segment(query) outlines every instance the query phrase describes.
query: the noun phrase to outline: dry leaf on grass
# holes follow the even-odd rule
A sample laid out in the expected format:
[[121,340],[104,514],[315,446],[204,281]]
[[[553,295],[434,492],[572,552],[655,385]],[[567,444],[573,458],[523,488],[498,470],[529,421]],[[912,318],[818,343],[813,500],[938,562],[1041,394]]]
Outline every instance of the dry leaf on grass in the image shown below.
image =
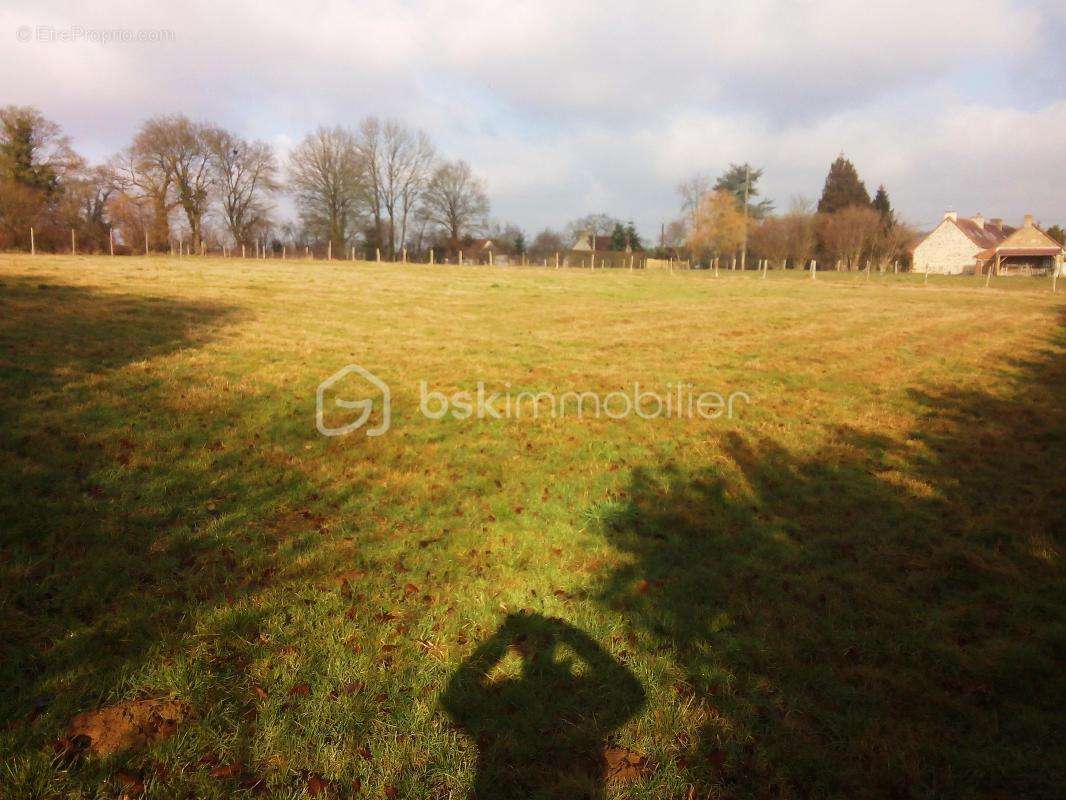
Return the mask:
[[188,705],[179,701],[147,699],[134,701],[79,714],[72,719],[66,736],[60,740],[86,746],[94,755],[105,757],[126,749],[143,747],[166,738],[173,734],[177,727],[190,714]]
[[643,779],[649,772],[649,766],[647,757],[623,747],[615,746],[606,746],[603,752],[605,764],[605,780],[609,783],[613,782],[626,783]]

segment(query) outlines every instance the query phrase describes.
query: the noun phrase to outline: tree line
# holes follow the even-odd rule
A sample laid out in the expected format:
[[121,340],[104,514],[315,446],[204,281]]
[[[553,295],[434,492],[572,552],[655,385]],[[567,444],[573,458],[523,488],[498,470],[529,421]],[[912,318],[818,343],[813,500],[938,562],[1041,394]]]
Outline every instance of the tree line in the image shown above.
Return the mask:
[[774,203],[759,197],[758,182],[764,172],[747,164],[734,164],[713,183],[706,175],[698,174],[678,185],[682,215],[663,229],[663,247],[702,264],[723,263],[730,267],[766,261],[775,268],[805,268],[815,259],[821,266],[849,270],[875,266],[880,270],[906,264],[907,250],[916,233],[895,216],[886,188],[881,184],[872,200],[854,165],[842,155],[832,163],[817,205],[803,197],[794,198],[787,213],[774,214]]
[[[646,249],[633,224],[600,212],[575,219],[560,232],[545,228],[528,243],[520,227],[491,221],[486,187],[465,161],[442,159],[427,134],[397,121],[368,117],[355,127],[321,127],[305,136],[282,160],[268,142],[249,140],[219,126],[177,114],[153,117],[140,125],[129,144],[104,163],[93,165],[75,152],[60,127],[31,106],[0,107],[0,249],[31,249],[66,251],[76,242],[80,252],[163,252],[175,249],[309,249],[342,257],[350,253],[393,260],[405,252],[420,258],[432,247],[440,254],[459,252],[476,237],[491,237],[499,250],[539,260],[574,248],[584,238],[588,249],[626,252]],[[706,265],[719,261],[742,267],[767,260],[775,267],[805,267],[815,258],[821,265],[853,270],[871,262],[881,268],[905,260],[914,232],[897,219],[883,184],[872,199],[853,164],[841,155],[831,166],[818,204],[799,197],[780,215],[758,189],[763,170],[733,163],[714,181],[701,173],[680,184],[681,216],[663,228],[655,255],[681,257]],[[297,219],[280,221],[276,203],[282,191],[292,197]]]
[[[0,107],[0,249],[24,249],[35,248],[58,251],[70,248],[73,234],[80,252],[106,252],[115,242],[120,250],[163,252],[181,245],[194,252],[204,248],[326,248],[340,257],[352,248],[391,260],[408,248],[421,252],[430,246],[453,250],[492,227],[485,186],[465,161],[442,159],[426,134],[393,120],[366,117],[357,127],[321,127],[304,137],[283,161],[268,142],[249,140],[214,124],[195,121],[179,114],[153,117],[142,124],[127,147],[102,164],[92,165],[74,151],[62,129],[31,106]],[[276,201],[280,192],[290,193],[298,215],[295,221],[278,220]]]

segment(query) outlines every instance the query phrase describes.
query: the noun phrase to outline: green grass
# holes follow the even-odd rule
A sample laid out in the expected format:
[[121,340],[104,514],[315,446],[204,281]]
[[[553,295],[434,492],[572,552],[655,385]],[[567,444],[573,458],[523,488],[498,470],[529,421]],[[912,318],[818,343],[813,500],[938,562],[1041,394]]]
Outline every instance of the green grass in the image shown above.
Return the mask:
[[[1062,564],[1066,305],[1045,280],[941,277],[771,274],[633,273],[294,262],[0,256],[0,798],[117,797],[133,776],[151,797],[467,797],[695,797],[1056,797],[1064,784],[1066,593]],[[751,396],[732,419],[573,419],[427,420],[418,413],[419,380],[446,392],[510,384],[514,391],[607,391],[681,383]],[[193,712],[172,737],[104,759],[54,751],[75,713],[146,697],[182,700]],[[314,427],[316,385],[351,361],[374,371],[393,389],[393,427],[385,436],[322,437]],[[632,765],[601,778],[619,753]]]

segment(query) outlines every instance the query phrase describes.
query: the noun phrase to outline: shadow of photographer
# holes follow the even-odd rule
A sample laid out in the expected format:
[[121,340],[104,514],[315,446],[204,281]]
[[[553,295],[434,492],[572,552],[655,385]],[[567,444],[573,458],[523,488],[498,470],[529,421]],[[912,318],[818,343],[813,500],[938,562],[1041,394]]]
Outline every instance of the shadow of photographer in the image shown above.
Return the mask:
[[604,747],[608,737],[644,707],[644,689],[630,670],[615,660],[584,632],[557,618],[522,613],[510,615],[491,638],[484,642],[456,671],[440,700],[457,725],[478,743],[479,758],[472,796],[478,798],[603,798],[606,770]]

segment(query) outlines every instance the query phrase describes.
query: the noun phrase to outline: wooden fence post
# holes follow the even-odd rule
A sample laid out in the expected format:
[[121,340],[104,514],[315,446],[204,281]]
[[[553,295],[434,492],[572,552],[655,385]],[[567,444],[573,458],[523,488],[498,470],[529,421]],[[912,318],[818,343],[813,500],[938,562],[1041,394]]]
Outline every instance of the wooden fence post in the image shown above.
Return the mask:
[[403,246],[401,255],[402,257],[402,263],[405,264],[407,263],[407,250],[405,246],[404,248]]
[[463,251],[459,249],[458,254],[458,264],[461,265],[463,264]]
[[31,226],[30,230],[31,248],[31,255],[35,255],[35,233],[33,228]]
[[110,256],[114,258],[114,245],[113,228],[109,228],[109,244]]
[[432,265],[435,263],[435,253],[433,248],[430,248],[429,255],[429,264]]
[[812,280],[816,280],[816,274],[817,264],[816,260],[812,259],[810,263],[810,274]]
[[72,227],[71,232],[71,239],[72,255],[76,255],[76,248],[75,231]]
[[555,269],[559,269],[560,265],[560,260],[558,251],[556,251],[554,256],[555,264]]
[[149,242],[148,233],[146,229],[145,234],[145,255],[148,256],[149,254]]

